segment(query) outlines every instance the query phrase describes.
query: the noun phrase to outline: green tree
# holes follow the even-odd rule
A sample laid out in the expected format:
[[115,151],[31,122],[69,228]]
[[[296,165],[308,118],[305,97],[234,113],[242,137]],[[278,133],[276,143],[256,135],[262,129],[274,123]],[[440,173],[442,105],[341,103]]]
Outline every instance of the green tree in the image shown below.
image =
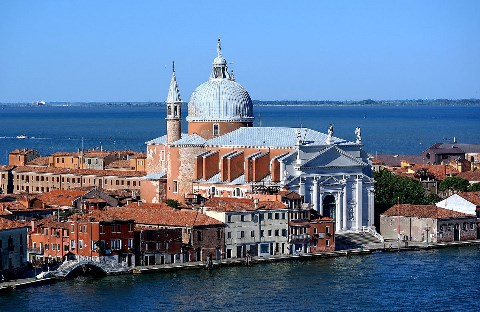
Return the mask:
[[175,208],[175,209],[180,207],[180,204],[178,200],[168,199],[166,202],[167,206],[174,208]]
[[476,183],[474,183],[469,186],[468,189],[469,192],[475,192],[480,191],[480,182]]
[[439,190],[444,191],[458,192],[459,191],[467,191],[469,188],[469,181],[460,177],[454,177],[456,176],[452,177],[448,177],[443,180],[439,183]]
[[404,204],[425,204],[434,199],[426,196],[426,192],[421,183],[417,180],[406,177],[398,176],[387,170],[382,170],[379,172],[375,172],[374,177],[376,181],[375,188],[375,204],[378,204],[382,206],[390,206],[395,204],[398,202]]

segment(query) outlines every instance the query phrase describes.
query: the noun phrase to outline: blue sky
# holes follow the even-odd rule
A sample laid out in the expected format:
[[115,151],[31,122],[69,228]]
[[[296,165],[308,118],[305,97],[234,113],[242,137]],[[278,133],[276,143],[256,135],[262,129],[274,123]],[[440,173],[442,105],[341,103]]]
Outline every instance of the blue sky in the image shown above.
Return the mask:
[[0,102],[63,101],[165,101],[171,73],[171,61],[175,60],[177,77],[183,100],[187,102],[192,91],[209,77],[212,61],[216,54],[216,39],[222,38],[223,55],[234,69],[237,81],[247,89],[254,100],[350,100],[373,99],[480,98],[480,1],[443,0],[429,1],[181,1],[62,1],[33,1],[1,0],[0,5]]

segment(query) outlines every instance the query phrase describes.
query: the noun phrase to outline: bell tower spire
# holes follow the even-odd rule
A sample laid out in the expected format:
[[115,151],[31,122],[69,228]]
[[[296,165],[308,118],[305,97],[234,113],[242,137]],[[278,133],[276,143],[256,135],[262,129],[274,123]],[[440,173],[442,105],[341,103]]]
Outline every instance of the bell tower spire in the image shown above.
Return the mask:
[[167,97],[166,101],[167,111],[166,124],[167,122],[167,144],[178,140],[181,138],[181,108],[182,102],[176,78],[175,71],[175,65],[172,61],[172,75]]

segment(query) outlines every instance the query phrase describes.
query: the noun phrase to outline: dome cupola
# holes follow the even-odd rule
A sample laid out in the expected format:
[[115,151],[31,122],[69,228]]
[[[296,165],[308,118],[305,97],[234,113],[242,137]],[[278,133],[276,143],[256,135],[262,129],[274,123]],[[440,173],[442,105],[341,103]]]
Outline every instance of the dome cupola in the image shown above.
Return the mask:
[[[253,122],[253,105],[250,96],[245,88],[244,88],[234,80],[233,73],[229,73],[226,59],[222,55],[221,43],[219,38],[217,45],[217,55],[213,61],[213,67],[209,80],[197,87],[192,94],[188,104],[188,115],[186,119],[189,123],[189,133],[192,133],[191,129],[198,129],[199,125],[190,127],[192,123],[242,123],[233,127],[237,128],[243,126],[251,126]],[[228,129],[232,129],[232,127],[227,127]],[[224,132],[220,130],[219,134]]]

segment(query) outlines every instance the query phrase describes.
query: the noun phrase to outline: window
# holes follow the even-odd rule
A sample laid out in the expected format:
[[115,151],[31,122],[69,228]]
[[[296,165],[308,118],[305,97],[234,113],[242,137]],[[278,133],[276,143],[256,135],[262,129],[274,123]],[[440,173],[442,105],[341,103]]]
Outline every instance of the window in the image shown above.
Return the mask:
[[272,219],[272,214],[270,211],[268,214],[268,219]]
[[282,229],[282,235],[283,237],[287,237],[287,229]]
[[221,239],[221,230],[219,227],[217,230],[217,239]]
[[279,236],[279,231],[277,228],[275,231],[275,236],[279,237],[277,236]]
[[178,193],[178,181],[173,181],[173,193]]
[[260,232],[260,236],[263,237],[264,237],[264,230],[261,230]]
[[314,234],[317,234],[318,232],[318,228],[316,227],[314,227]]
[[246,232],[242,231],[240,233],[240,238],[244,238],[245,237],[245,233]]
[[103,234],[104,234],[104,225],[100,225],[99,228],[100,226],[100,233]]
[[[133,249],[134,248],[133,243],[133,238],[129,238],[128,241],[128,247],[129,249]],[[168,245],[166,245],[166,248],[168,248]]]
[[227,232],[227,238],[229,239],[233,238],[231,237],[232,235],[231,236],[232,233],[231,232]]
[[276,220],[280,219],[280,214],[279,213],[275,213],[275,218]]
[[227,222],[230,223],[232,222],[232,215],[227,215]]
[[45,250],[49,250],[49,244],[47,243],[45,243]]
[[71,224],[71,232],[74,233],[74,228],[75,228],[74,224]]
[[245,215],[241,215],[241,222],[245,222]]
[[201,231],[197,231],[197,239],[198,241],[202,241],[202,232]]
[[264,220],[264,213],[259,213],[259,220],[262,221]]
[[131,223],[129,223],[129,227],[128,231],[131,232],[133,231],[133,224]]
[[161,161],[165,161],[165,152],[163,149],[161,152],[161,158],[160,156],[161,160]]
[[75,240],[70,240],[70,249],[75,249]]
[[83,242],[83,240],[79,240],[78,243],[79,250],[80,249],[82,249],[84,245]]
[[218,136],[219,134],[219,126],[218,124],[214,124],[213,127],[213,136]]
[[122,245],[121,247],[121,240],[119,239],[113,239],[115,240],[111,240],[111,249],[117,249],[115,250],[121,249]]
[[268,230],[268,236],[271,237],[272,235],[272,230]]
[[328,226],[326,226],[325,233],[329,234],[330,232],[330,227]]
[[235,188],[234,192],[234,196],[237,197],[241,197],[241,192],[240,188]]
[[327,248],[329,245],[330,247],[330,241],[328,239],[325,241],[326,243]]
[[286,219],[286,215],[283,211],[283,213],[281,213],[281,219],[284,219],[282,220]]
[[255,231],[251,231],[251,237],[255,237]]

